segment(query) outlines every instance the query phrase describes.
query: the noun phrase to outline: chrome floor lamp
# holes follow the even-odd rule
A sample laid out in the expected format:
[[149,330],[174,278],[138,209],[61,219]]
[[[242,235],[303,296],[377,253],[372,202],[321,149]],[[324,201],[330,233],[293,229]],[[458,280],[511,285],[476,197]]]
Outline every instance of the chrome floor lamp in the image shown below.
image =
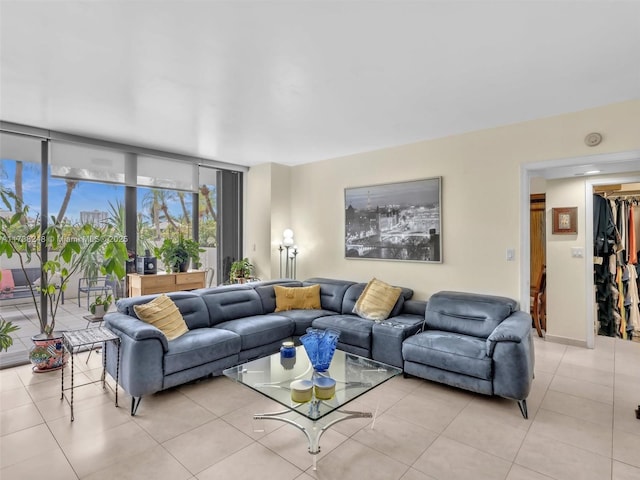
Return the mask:
[[[280,278],[296,278],[296,259],[299,252],[297,247],[294,243],[293,232],[291,229],[285,229],[283,233],[283,241],[278,248],[280,256],[279,271]],[[284,277],[283,276],[283,251],[284,253]]]

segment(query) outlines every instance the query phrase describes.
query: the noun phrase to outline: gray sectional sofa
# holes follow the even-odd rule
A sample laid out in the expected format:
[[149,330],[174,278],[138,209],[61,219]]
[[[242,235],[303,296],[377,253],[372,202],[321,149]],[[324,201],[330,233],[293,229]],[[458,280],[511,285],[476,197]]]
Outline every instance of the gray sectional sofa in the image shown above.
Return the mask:
[[[340,330],[338,349],[402,368],[408,374],[489,395],[496,395],[518,400],[522,414],[527,419],[526,400],[533,376],[533,352],[530,315],[517,310],[516,302],[506,298],[450,292],[435,293],[428,302],[412,300],[413,291],[404,287],[388,319],[378,323],[352,314],[353,306],[367,284],[326,278],[312,278],[305,281],[281,280],[218,287],[168,294],[180,311],[189,329],[187,333],[169,342],[160,330],[138,319],[133,306],[151,301],[156,295],[128,298],[117,301],[117,311],[105,315],[105,325],[121,338],[119,384],[132,398],[131,414],[135,416],[141,397],[210,375],[220,375],[225,368],[275,353],[283,341],[298,338],[309,327]],[[293,310],[277,312],[274,285],[306,286],[320,284],[321,308],[316,310]],[[108,342],[107,369],[115,379],[117,364],[116,346]]]
[[[160,330],[138,319],[133,307],[150,301],[158,295],[125,298],[117,302],[117,312],[105,314],[105,325],[121,338],[119,383],[132,397],[131,413],[135,414],[142,397],[166,389],[209,375],[220,375],[224,369],[246,361],[276,353],[283,341],[302,336],[308,327],[335,328],[341,331],[338,348],[402,368],[401,345],[403,340],[418,331],[424,320],[425,302],[411,301],[412,290],[404,288],[388,321],[378,324],[370,320],[364,320],[352,313],[353,306],[366,284],[347,281],[321,278],[312,278],[303,282],[286,280],[233,285],[168,294],[180,311],[189,329],[187,333],[169,342]],[[320,285],[321,310],[293,310],[274,313],[276,305],[274,289],[275,284],[286,286]],[[115,379],[117,366],[115,346],[110,342],[107,346],[107,370]]]
[[402,351],[405,375],[412,375],[480,393],[517,400],[523,417],[528,418],[526,399],[529,393],[534,373],[534,357],[533,338],[531,334],[531,318],[528,313],[517,310],[518,305],[514,300],[503,297],[446,291],[434,294],[429,300],[425,314],[425,330],[403,342]]

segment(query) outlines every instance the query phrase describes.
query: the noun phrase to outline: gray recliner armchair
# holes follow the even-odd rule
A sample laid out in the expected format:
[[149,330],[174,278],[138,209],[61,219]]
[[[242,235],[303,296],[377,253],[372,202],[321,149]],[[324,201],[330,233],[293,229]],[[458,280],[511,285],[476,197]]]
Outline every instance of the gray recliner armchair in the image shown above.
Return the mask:
[[519,310],[516,301],[503,297],[456,292],[439,292],[430,297],[425,314],[425,324],[422,332],[405,340],[402,349],[405,374],[411,375],[488,395],[494,395],[517,400],[523,417],[528,418],[526,399],[530,391],[534,370],[534,351],[531,333],[531,315]]

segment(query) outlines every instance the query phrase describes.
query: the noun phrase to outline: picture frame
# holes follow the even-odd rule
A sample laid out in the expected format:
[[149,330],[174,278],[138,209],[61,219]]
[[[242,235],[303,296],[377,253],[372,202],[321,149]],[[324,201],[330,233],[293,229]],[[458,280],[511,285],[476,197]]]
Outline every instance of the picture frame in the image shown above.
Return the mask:
[[442,176],[422,179],[374,185],[345,188],[345,259],[369,259],[406,261],[436,263],[442,263]]
[[552,234],[558,235],[569,234],[578,234],[577,215],[577,207],[562,207],[560,208],[552,208]]

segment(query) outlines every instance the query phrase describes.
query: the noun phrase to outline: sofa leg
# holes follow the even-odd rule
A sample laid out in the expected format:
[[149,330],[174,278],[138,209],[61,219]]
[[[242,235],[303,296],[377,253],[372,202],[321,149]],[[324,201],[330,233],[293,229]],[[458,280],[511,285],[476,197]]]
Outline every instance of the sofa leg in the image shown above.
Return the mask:
[[528,419],[528,413],[527,408],[526,399],[522,399],[524,400],[518,400],[518,405],[522,414],[525,419]]
[[131,410],[131,416],[135,416],[136,413],[139,405],[141,401],[142,397],[132,397]]

